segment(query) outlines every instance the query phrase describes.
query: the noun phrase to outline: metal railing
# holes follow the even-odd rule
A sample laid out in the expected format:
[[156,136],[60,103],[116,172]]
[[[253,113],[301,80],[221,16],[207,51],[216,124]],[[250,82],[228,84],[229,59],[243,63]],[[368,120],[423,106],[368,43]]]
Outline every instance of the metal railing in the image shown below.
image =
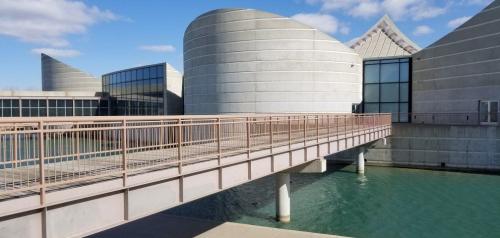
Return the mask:
[[[392,113],[393,121],[398,122],[410,122],[416,124],[446,125],[498,125],[498,113],[489,113],[467,112],[460,113]],[[488,115],[493,115],[489,118]]]
[[223,158],[237,154],[246,154],[250,157],[251,152],[282,146],[290,146],[297,143],[316,142],[324,138],[345,138],[356,134],[391,128],[391,114],[281,114],[279,115],[252,115],[153,117],[85,117],[63,118],[0,118],[0,199],[31,194],[39,194],[43,203],[45,194],[49,191],[115,178],[123,178],[123,185],[127,185],[127,177],[146,172],[172,167],[177,168],[179,176],[183,174],[183,166],[206,160],[217,160],[219,165],[224,163]]

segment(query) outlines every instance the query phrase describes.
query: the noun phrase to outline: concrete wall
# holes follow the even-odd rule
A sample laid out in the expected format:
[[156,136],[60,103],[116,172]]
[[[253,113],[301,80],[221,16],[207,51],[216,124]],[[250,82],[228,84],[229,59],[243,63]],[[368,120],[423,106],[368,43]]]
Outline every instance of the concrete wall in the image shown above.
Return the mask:
[[413,113],[420,113],[453,112],[455,113],[478,112],[478,100],[500,100],[500,29],[499,25],[500,17],[500,1],[497,0],[481,12],[464,24],[432,45],[413,55]]
[[70,66],[59,61],[47,55],[43,54],[41,55],[42,73],[42,91],[77,91],[102,92],[102,82],[94,77],[88,74]]
[[185,114],[241,113],[317,112],[351,112],[352,103],[360,103],[362,87],[362,60],[354,51],[329,35],[285,17],[250,9],[219,9],[201,15],[190,24],[185,33],[184,40]]
[[[421,168],[426,167],[441,168],[441,163],[445,163],[445,168],[450,168],[470,170],[500,170],[500,127],[488,126],[460,126],[438,125],[394,124],[393,125],[392,135],[387,140],[387,145],[382,141],[378,141],[366,147],[366,151],[365,158],[368,164],[396,166],[404,166]],[[353,161],[357,156],[357,151],[348,151],[340,153],[334,157],[334,160],[341,161]]]
[[183,78],[182,74],[170,65],[165,63],[166,67],[166,91],[164,97],[166,99],[166,103],[164,103],[165,108],[164,110],[167,115],[182,115],[183,113],[182,89],[183,85]]

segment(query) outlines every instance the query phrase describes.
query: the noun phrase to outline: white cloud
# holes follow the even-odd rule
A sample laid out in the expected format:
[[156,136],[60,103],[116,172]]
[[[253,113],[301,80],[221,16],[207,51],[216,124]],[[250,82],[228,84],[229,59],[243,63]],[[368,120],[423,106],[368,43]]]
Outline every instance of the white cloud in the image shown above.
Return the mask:
[[139,49],[147,51],[158,52],[173,52],[175,51],[175,47],[171,45],[142,45],[144,46],[140,46]]
[[349,14],[355,17],[357,17],[368,18],[376,15],[380,13],[381,9],[380,3],[379,3],[375,1],[362,1],[357,5],[349,11]]
[[17,38],[23,41],[28,42],[47,45],[55,47],[67,46],[69,43],[65,36],[73,34],[82,34],[86,32],[88,27],[98,22],[103,21],[117,20],[119,17],[108,10],[101,10],[95,6],[88,6],[84,2],[64,0],[0,0],[0,34]]
[[43,53],[54,57],[76,57],[82,54],[81,53],[81,52],[71,49],[66,49],[46,48],[35,48],[37,49],[32,49],[32,53],[39,54]]
[[297,21],[302,23],[313,27],[322,31],[326,33],[334,34],[335,33],[339,30],[340,24],[338,20],[334,17],[327,14],[302,13],[292,16],[291,18]]
[[[435,0],[306,0],[306,3],[313,5],[321,4],[321,12],[327,12],[342,11],[348,15],[355,17],[368,18],[382,14],[384,12],[388,13],[390,16],[396,20],[400,20],[409,18],[416,21],[429,18],[433,18],[446,13],[449,5],[439,6],[435,5]],[[472,0],[476,2],[481,0]]]
[[417,36],[421,36],[430,34],[434,32],[434,30],[428,26],[426,25],[419,25],[421,26],[417,26],[413,32],[414,35]]
[[458,18],[452,20],[447,23],[448,27],[452,28],[456,28],[463,24],[471,18],[470,16],[466,16]]
[[492,2],[494,1],[492,0],[462,0],[461,4],[470,5],[479,5],[484,6],[488,5]]

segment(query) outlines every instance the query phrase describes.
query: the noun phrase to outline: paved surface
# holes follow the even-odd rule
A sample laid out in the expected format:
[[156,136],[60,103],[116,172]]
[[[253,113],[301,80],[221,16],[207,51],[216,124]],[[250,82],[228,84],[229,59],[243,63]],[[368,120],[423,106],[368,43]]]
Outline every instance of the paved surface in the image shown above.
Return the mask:
[[154,215],[90,236],[92,238],[141,238],[145,237],[154,238],[186,238],[190,237],[207,238],[252,238],[256,237],[273,238],[341,238],[340,236],[335,236],[331,235],[314,233],[257,226],[228,222],[218,222],[193,218],[175,216],[159,213]]

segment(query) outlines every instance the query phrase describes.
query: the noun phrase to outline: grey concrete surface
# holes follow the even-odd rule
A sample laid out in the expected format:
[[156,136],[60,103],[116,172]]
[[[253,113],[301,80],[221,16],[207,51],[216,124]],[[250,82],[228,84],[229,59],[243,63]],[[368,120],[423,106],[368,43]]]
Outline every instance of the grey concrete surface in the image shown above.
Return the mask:
[[[387,145],[381,140],[373,143],[365,147],[365,158],[368,165],[378,165],[397,166],[421,168],[432,168],[471,171],[490,171],[495,172],[500,171],[500,127],[492,126],[461,126],[439,125],[396,124],[393,124],[392,135],[387,138]],[[348,162],[354,162],[357,157],[357,150],[353,149],[338,154],[333,157],[334,160]]]
[[399,29],[389,16],[385,15],[361,37],[349,46],[352,48],[365,59],[370,58],[376,58],[397,57],[410,56],[421,49],[417,44],[412,41],[403,33]]
[[42,76],[42,91],[77,91],[102,92],[102,84],[101,80],[91,75],[55,59],[45,54],[41,54]]
[[121,226],[90,236],[90,238],[120,238],[124,237],[133,238],[140,238],[144,237],[157,238],[188,238],[192,237],[205,238],[253,238],[257,237],[276,238],[313,238],[330,237],[328,238],[341,237],[331,235],[273,228],[256,226],[229,222],[219,222],[186,217],[175,216],[159,213],[143,219]]
[[195,19],[186,30],[184,40],[185,114],[254,113],[308,112],[351,112],[352,103],[361,103],[362,61],[358,54],[341,42],[318,30],[286,17],[251,9],[219,9],[204,14]]
[[413,113],[426,113],[447,112],[451,113],[478,112],[478,100],[500,100],[500,29],[498,21],[500,21],[500,1],[496,0],[489,6],[458,28],[428,47],[413,55]]

